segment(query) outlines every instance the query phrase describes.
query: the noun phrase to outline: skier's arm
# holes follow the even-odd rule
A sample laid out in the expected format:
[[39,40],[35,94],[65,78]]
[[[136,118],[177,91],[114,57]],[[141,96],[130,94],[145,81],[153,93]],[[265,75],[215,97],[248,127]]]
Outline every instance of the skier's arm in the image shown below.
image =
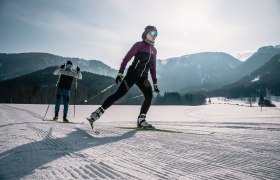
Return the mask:
[[61,73],[63,69],[59,68],[57,69],[52,73],[55,75],[61,75]]
[[74,74],[73,72],[73,77],[78,79],[82,79],[82,74],[79,67],[77,66],[76,70],[77,71],[73,70]]
[[137,52],[139,48],[139,44],[140,45],[138,41],[137,44],[136,42],[128,52],[124,58],[121,64],[119,71],[119,73],[123,74],[127,64],[131,59]]
[[157,84],[156,71],[156,60],[157,50],[156,52],[153,59],[152,64],[151,62],[150,73],[152,78],[153,84]]
[[62,74],[62,70],[65,68],[65,64],[64,64],[59,67],[61,68],[56,69],[53,74],[56,75],[61,75]]
[[82,79],[82,74],[79,70],[76,75],[78,76],[75,78],[79,79]]

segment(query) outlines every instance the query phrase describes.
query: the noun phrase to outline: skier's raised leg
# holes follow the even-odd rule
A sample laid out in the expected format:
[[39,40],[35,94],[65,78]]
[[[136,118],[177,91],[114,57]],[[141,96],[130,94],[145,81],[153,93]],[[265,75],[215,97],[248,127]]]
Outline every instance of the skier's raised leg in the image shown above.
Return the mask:
[[102,106],[100,107],[95,111],[92,113],[90,117],[92,121],[93,122],[100,118],[102,115],[102,113],[103,115],[105,111]]
[[[127,75],[124,80],[121,83],[117,91],[106,99],[102,105],[101,107],[100,107],[95,111],[91,114],[90,119],[92,122],[92,123],[101,117],[101,116],[105,111],[107,109],[116,101],[126,94],[128,91],[133,85],[135,80],[133,76],[128,77]],[[116,82],[118,78],[118,76],[117,75]]]

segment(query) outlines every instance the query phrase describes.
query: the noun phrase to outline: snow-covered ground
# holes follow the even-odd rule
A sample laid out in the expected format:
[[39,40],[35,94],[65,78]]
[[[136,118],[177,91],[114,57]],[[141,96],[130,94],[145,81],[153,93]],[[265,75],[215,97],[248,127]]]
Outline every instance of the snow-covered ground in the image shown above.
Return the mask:
[[[122,129],[117,127],[135,126],[140,106],[112,106],[95,125],[100,132],[99,136],[93,134],[84,118],[99,106],[76,106],[76,117],[73,119],[73,107],[70,108],[69,119],[76,122],[86,122],[82,124],[67,124],[43,121],[40,119],[46,111],[47,105],[26,105],[0,104],[0,179],[143,179],[280,179],[280,103],[274,108],[261,108],[256,106],[250,107],[244,103],[236,101],[221,101],[217,99],[212,99],[213,104],[201,106],[152,106],[148,115],[148,121],[159,128],[182,131],[186,133],[172,133],[149,131],[141,131]],[[47,117],[52,119],[53,113],[53,106],[51,106]]]

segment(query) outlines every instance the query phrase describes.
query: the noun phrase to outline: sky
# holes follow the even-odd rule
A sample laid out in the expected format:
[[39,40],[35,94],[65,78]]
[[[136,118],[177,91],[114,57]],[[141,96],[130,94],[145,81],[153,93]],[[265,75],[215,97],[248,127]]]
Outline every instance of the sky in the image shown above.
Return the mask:
[[135,42],[140,41],[144,28],[148,25],[157,26],[158,34],[155,45],[158,51],[157,58],[163,60],[169,58],[202,52],[225,52],[243,61],[259,48],[263,46],[280,44],[280,0],[180,0],[82,0],[78,1],[74,0],[0,0],[0,53],[45,52],[67,57],[76,57],[91,60],[99,60],[114,68],[118,68],[122,60],[127,52]]

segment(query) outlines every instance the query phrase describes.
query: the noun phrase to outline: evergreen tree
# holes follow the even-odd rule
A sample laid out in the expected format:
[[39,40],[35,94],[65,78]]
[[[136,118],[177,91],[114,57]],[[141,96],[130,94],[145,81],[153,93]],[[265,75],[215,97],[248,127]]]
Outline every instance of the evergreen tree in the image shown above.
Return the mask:
[[259,98],[258,106],[259,104],[259,106],[263,106],[264,104],[264,97],[262,93]]

